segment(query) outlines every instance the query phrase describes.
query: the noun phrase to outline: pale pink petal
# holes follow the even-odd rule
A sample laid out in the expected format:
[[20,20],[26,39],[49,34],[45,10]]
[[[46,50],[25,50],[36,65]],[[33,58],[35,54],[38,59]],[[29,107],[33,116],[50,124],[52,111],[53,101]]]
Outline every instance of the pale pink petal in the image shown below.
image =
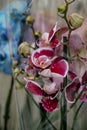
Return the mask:
[[76,58],[73,62],[72,60],[70,64],[69,63],[70,67],[69,65],[69,70],[74,73],[80,78],[82,78],[83,74],[84,74],[86,69],[85,66],[84,62],[80,59]]
[[39,74],[44,77],[52,77],[52,75],[50,69],[45,69],[43,70],[39,73]]
[[56,87],[56,83],[51,81],[50,79],[45,79],[44,82],[44,86],[43,87],[44,91],[48,94],[53,94],[57,92],[58,90]]
[[43,32],[41,39],[47,42],[48,42],[48,39],[49,33],[45,32],[44,34]]
[[74,51],[78,51],[83,45],[83,43],[80,37],[78,36],[80,35],[74,34],[72,35],[71,35],[69,43],[72,50]]
[[50,69],[52,73],[52,75],[56,77],[56,76],[61,77],[65,77],[67,75],[68,69],[68,65],[67,61],[63,60],[64,59],[60,60],[58,58],[56,59],[55,59]]
[[87,60],[87,48],[84,46],[82,46],[79,50],[79,56],[82,58],[86,58]]
[[76,94],[79,90],[80,86],[80,83],[78,78],[75,78],[72,83],[69,84],[65,89],[65,95],[68,102],[73,103],[75,102]]
[[51,63],[51,61],[47,56],[43,55],[38,58],[40,67],[44,69],[44,68],[48,67]]
[[46,111],[51,112],[55,111],[55,110],[59,109],[59,103],[57,99],[56,98],[52,100],[50,98],[46,97],[42,99],[42,105]]
[[25,87],[27,91],[32,93],[33,94],[42,96],[43,94],[42,95],[43,92],[39,84],[34,81],[29,80],[28,79]]

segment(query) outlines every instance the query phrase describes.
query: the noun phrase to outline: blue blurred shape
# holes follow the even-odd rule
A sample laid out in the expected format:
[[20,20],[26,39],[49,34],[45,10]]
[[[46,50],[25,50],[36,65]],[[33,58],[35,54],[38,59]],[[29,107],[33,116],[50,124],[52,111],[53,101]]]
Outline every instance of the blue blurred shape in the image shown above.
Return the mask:
[[11,54],[13,53],[14,55],[14,59],[17,59],[18,57],[18,55],[17,50],[21,35],[22,25],[21,23],[22,21],[25,17],[24,13],[28,10],[31,4],[31,1],[29,0],[28,2],[23,0],[19,0],[17,1],[11,2],[8,6],[0,11],[0,71],[2,71],[7,74],[12,74],[12,64],[11,60],[10,55]]

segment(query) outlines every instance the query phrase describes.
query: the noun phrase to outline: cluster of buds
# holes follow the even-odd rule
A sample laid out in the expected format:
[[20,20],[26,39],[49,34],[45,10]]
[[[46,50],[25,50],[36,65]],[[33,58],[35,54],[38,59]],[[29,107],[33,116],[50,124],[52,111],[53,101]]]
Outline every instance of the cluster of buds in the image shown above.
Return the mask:
[[[72,13],[69,17],[68,22],[71,27],[71,28],[76,29],[80,27],[83,23],[84,19],[85,18],[80,15],[81,14],[76,13]],[[58,13],[61,17],[65,18],[66,16],[66,15],[68,8],[68,3],[65,3],[61,5],[58,7]]]

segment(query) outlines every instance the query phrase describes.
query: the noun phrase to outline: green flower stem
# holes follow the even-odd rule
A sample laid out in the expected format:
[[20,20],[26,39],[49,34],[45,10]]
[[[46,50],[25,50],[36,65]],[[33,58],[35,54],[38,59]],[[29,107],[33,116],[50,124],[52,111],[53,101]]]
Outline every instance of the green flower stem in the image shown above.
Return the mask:
[[[41,120],[40,124],[41,122],[40,126],[41,124],[41,129],[45,128],[45,124],[44,123],[46,119],[47,113],[44,109],[40,103],[40,110]],[[43,115],[44,115],[44,116],[43,117]]]
[[34,25],[31,26],[31,27],[33,34],[35,42],[36,48],[37,46],[37,42],[36,44],[37,40],[35,36],[35,32]]
[[[60,126],[60,130],[67,130],[67,112],[66,114],[67,108],[67,102],[65,97],[65,93],[63,90],[61,97],[60,105],[61,109],[60,107],[61,119]],[[64,54],[64,58],[67,59],[67,47],[65,43],[63,50]],[[63,86],[63,88],[65,88],[67,84],[67,75],[64,79]],[[67,41],[67,37],[63,37],[63,42],[66,43]]]
[[78,108],[76,112],[75,113],[72,126],[71,130],[74,130],[77,118],[78,115],[80,110],[84,103],[85,102],[81,102],[81,103]]
[[70,4],[76,1],[74,0],[71,1],[67,3]]
[[71,0],[70,2],[67,0],[65,0],[66,5],[67,4],[70,4],[74,2],[76,0]]
[[7,127],[9,118],[10,108],[12,96],[13,90],[14,80],[12,76],[10,89],[8,95],[5,106],[4,122],[4,130],[5,130],[9,129]]

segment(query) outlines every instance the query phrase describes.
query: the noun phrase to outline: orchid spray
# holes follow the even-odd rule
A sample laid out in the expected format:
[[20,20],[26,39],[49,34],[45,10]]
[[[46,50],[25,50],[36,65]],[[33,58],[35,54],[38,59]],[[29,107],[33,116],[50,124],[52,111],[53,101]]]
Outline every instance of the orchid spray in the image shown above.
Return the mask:
[[[80,99],[80,103],[75,113],[75,114],[72,125],[71,130],[75,130],[75,125],[78,113],[82,106],[84,102],[87,102],[87,72],[86,68],[87,60],[86,56],[84,54],[84,50],[85,52],[87,48],[85,44],[82,40],[79,35],[75,34],[75,30],[79,28],[83,23],[84,22],[84,18],[79,14],[78,13],[74,13],[69,16],[67,16],[68,11],[70,5],[76,0],[70,0],[72,1],[65,0],[63,4],[58,7],[58,11],[57,12],[59,17],[61,17],[66,22],[66,26],[59,26],[58,21],[57,21],[53,27],[49,32],[49,33],[46,32],[42,34],[38,31],[35,31],[34,26],[35,19],[31,16],[27,16],[26,21],[27,26],[32,29],[33,34],[34,38],[34,42],[32,43],[25,42],[25,41],[20,44],[18,49],[19,51],[21,62],[18,66],[13,66],[13,69],[14,77],[21,87],[25,88],[25,89],[28,93],[35,104],[38,108],[44,110],[41,112],[41,116],[45,118],[44,124],[48,122],[50,125],[52,129],[57,130],[57,125],[54,124],[50,119],[50,114],[56,112],[54,111],[58,111],[60,115],[60,120],[59,127],[60,125],[60,130],[67,130],[68,128],[67,115],[70,111],[78,102]],[[40,130],[45,129],[44,125],[43,124],[41,128],[40,126]],[[68,103],[71,104],[69,108],[67,107]],[[46,129],[47,130],[50,128]]]

